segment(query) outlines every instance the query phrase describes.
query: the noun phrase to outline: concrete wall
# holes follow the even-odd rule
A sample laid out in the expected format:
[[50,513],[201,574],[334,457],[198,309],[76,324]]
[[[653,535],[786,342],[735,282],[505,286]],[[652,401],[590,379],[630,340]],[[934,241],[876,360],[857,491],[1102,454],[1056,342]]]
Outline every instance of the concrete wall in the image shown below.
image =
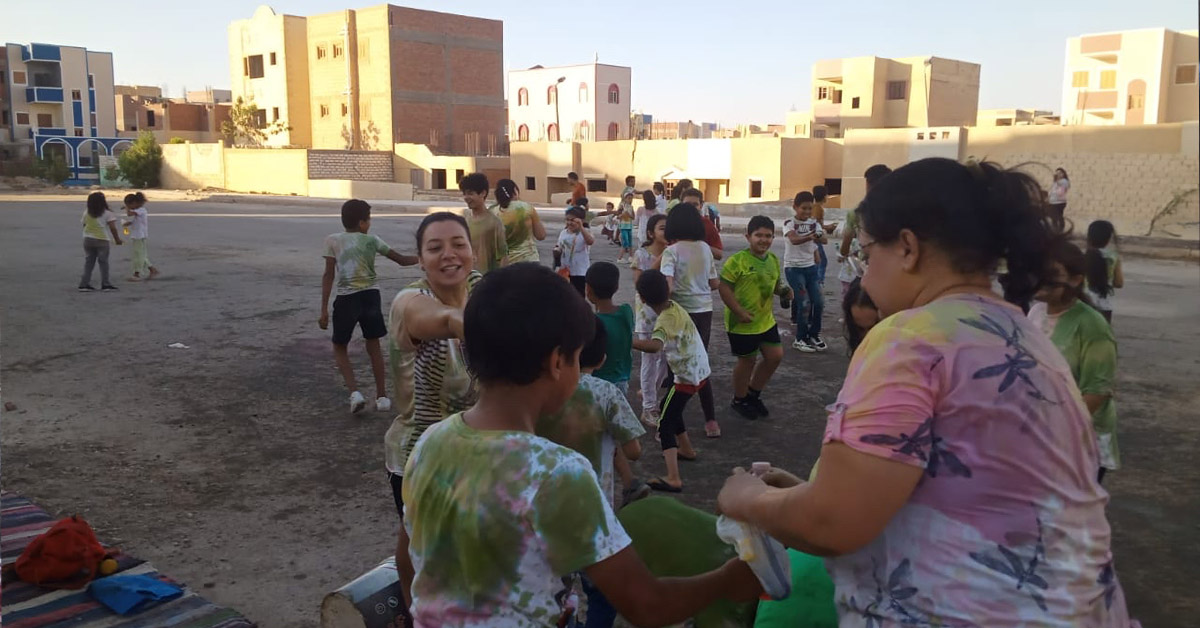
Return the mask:
[[308,184],[308,196],[313,197],[340,199],[347,199],[354,198],[366,200],[413,200],[414,191],[413,186],[403,183],[347,180],[343,179],[309,179]]
[[[455,173],[460,169],[465,173],[480,172],[486,175],[493,187],[499,179],[510,177],[510,157],[486,157],[435,155],[423,144],[401,144],[394,144],[392,159],[394,181],[411,184],[418,189],[430,189],[433,183],[433,170],[445,170],[447,174],[447,188],[456,189]],[[518,181],[518,186],[524,188],[524,181]]]
[[[1148,126],[1076,127],[1037,126],[974,128],[856,130],[846,135],[843,165],[843,207],[853,207],[864,197],[863,170],[878,162],[896,168],[922,157],[939,156],[961,159],[972,157],[996,162],[1007,167],[1019,167],[1048,187],[1054,167],[1062,167],[1069,173],[1072,184],[1066,215],[1082,230],[1090,220],[1108,219],[1125,235],[1147,235],[1153,217],[1171,205],[1174,209],[1155,226],[1153,235],[1197,239],[1200,222],[1200,201],[1197,197],[1200,163],[1200,124],[1164,124]],[[950,132],[950,137],[943,139],[942,132]],[[936,134],[936,140],[929,141],[930,133]]]
[[307,149],[241,149],[233,148],[224,150],[226,179],[224,188],[232,191],[277,194],[307,195],[308,190],[307,161]]
[[161,186],[170,189],[182,189],[225,188],[224,147],[220,144],[166,144],[162,146],[163,156],[163,164],[160,172]]
[[379,151],[355,151],[309,150],[307,154],[307,176],[311,179],[345,179],[361,181],[392,182],[394,178],[392,153]]

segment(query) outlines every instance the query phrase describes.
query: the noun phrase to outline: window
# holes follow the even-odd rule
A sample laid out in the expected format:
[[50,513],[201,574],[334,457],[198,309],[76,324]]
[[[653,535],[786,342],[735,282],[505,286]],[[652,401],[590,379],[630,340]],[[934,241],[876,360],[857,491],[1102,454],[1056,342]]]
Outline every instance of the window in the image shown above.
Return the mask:
[[586,184],[588,192],[607,192],[607,179],[587,179]]
[[829,100],[829,88],[825,86],[819,86],[817,89],[817,96],[818,100]]
[[261,129],[267,127],[267,114],[266,110],[262,109],[257,109],[254,113],[254,119],[255,127]]
[[547,105],[555,104],[557,100],[557,89],[556,85],[551,85],[547,91]]
[[87,84],[89,89],[94,89],[94,75],[90,74],[88,76]]
[[1105,70],[1100,72],[1100,89],[1116,89],[1117,72],[1114,70]]
[[588,85],[585,83],[580,83],[579,88],[578,94],[580,103],[584,103],[588,102],[589,92]]
[[[84,129],[78,127],[74,129],[74,137],[84,137]],[[86,165],[81,161],[83,161],[83,157],[81,153],[80,158],[81,162],[80,165]]]
[[851,103],[852,110],[853,109],[859,109],[860,107],[860,97],[853,97]]
[[1174,83],[1178,85],[1187,84],[1195,84],[1197,81],[1197,64],[1176,65]]
[[459,184],[465,175],[465,171],[462,169],[456,169],[455,172],[456,185]]
[[535,177],[527,176],[525,179],[525,189],[531,191],[536,190],[536,181]]
[[275,66],[277,63],[277,59],[276,54],[275,52],[271,52],[269,56],[269,59],[270,65]]
[[[89,168],[95,166],[93,152],[86,152],[83,150],[79,150],[77,158],[78,165],[82,168]],[[76,136],[83,137],[83,129],[76,129]],[[88,143],[93,145],[93,151],[94,149],[94,143]]]
[[346,103],[342,103],[341,106],[341,113],[342,117],[346,117],[348,114],[348,107]]
[[618,123],[614,122],[609,124],[608,131],[608,140],[618,140],[620,133],[620,127]]
[[842,104],[842,90],[836,89],[832,91],[832,102],[835,104]]
[[272,110],[272,120],[274,121],[278,121],[280,117],[279,112],[279,108],[277,107],[273,107]]
[[248,76],[252,79],[261,78],[265,77],[265,73],[263,61],[263,56],[261,54],[247,57],[248,67]]
[[1128,109],[1143,109],[1145,106],[1145,96],[1141,94],[1130,94],[1128,97]]
[[916,139],[920,141],[925,139],[925,133],[923,132],[918,132],[916,138]]
[[761,180],[753,180],[753,179],[749,181],[749,198],[762,198],[762,184]]
[[90,113],[90,126],[92,127],[96,127],[97,125],[97,115],[95,112],[91,112],[93,113]]
[[249,73],[249,66],[248,57],[243,57],[243,75],[248,77]]
[[337,58],[341,57],[343,53],[343,48],[342,44],[335,43],[332,47],[332,57]]
[[321,104],[319,107],[319,113],[320,117],[325,118],[323,117],[328,117],[329,113],[329,107],[325,104]]
[[518,141],[529,141],[529,129],[527,125],[521,124],[518,130]]
[[950,137],[950,132],[948,131],[942,131],[941,136],[942,139],[949,139]]
[[903,100],[907,98],[907,81],[888,81],[887,86],[887,100]]
[[27,80],[26,72],[22,71],[16,71],[14,70],[12,74],[14,84],[26,84]]
[[526,88],[523,87],[518,90],[517,99],[517,106],[525,106],[529,105],[529,94]]
[[316,59],[324,59],[327,54],[327,48],[323,45],[318,45],[316,48]]
[[146,127],[154,127],[156,122],[155,117],[155,111],[147,111],[147,117],[146,115],[147,123]]
[[446,169],[432,169],[432,189],[446,189]]
[[590,126],[587,121],[583,121],[578,125],[576,134],[577,138],[581,140],[586,141],[590,139]]
[[838,195],[842,194],[842,179],[838,178],[832,179],[828,178],[824,180],[828,195]]
[[558,126],[552,123],[547,127],[547,139],[550,141],[559,141],[559,137]]
[[1072,88],[1084,88],[1088,87],[1089,77],[1089,73],[1086,71],[1076,71],[1072,73]]
[[16,125],[29,125],[29,114],[24,112],[17,112],[15,115]]
[[9,113],[7,109],[2,109],[4,110],[0,110],[0,126],[8,126],[10,118]]
[[81,90],[71,90],[71,96],[73,101],[82,101]]
[[996,118],[996,126],[1012,126],[1013,120],[1012,118]]
[[815,138],[822,139],[827,137],[827,133],[826,129],[814,129],[812,133],[812,137]]
[[608,90],[608,104],[620,104],[620,89],[618,85],[614,83],[609,85]]
[[37,116],[37,127],[53,127],[53,119],[51,114],[45,113],[38,113]]

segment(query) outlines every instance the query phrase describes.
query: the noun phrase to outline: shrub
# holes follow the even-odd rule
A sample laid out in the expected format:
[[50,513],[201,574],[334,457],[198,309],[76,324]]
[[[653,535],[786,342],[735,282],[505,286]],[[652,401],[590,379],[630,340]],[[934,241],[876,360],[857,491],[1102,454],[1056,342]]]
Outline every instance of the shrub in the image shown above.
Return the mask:
[[185,144],[186,140],[180,137],[171,137],[168,143],[171,144]]
[[48,182],[55,185],[61,184],[69,178],[71,173],[63,157],[59,156],[43,155],[34,162],[33,172],[35,176]]
[[133,186],[139,188],[155,187],[159,185],[160,171],[162,163],[162,149],[157,143],[152,133],[148,131],[142,131],[131,147],[119,156],[118,165],[124,178]]

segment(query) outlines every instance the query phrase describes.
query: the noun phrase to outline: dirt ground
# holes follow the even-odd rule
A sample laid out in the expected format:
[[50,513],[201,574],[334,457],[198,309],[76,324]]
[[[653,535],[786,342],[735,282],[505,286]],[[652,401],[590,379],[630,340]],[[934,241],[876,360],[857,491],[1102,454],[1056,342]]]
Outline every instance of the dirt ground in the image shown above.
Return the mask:
[[[219,603],[238,609],[267,628],[314,626],[322,596],[373,566],[392,551],[397,520],[383,464],[382,437],[392,417],[378,414],[348,415],[345,392],[334,368],[327,335],[317,328],[322,237],[341,228],[335,213],[322,208],[188,202],[151,202],[150,257],[165,273],[152,283],[128,283],[129,247],[114,247],[112,262],[120,293],[79,294],[75,290],[81,266],[80,201],[0,199],[0,376],[5,400],[17,408],[2,415],[3,489],[28,495],[54,513],[84,515],[107,540],[145,559]],[[1200,270],[1194,263],[1126,260],[1127,287],[1116,297],[1116,326],[1121,352],[1118,405],[1124,468],[1108,477],[1117,566],[1134,612],[1148,626],[1186,625],[1200,614],[1193,584],[1200,572],[1200,466],[1195,463],[1200,427],[1196,382],[1200,377]],[[835,398],[847,363],[836,308],[827,308],[824,320],[831,349],[820,355],[791,352],[763,398],[774,412],[768,420],[748,423],[728,410],[730,355],[718,318],[711,353],[723,438],[706,442],[696,428],[702,459],[685,467],[686,503],[709,509],[729,468],[761,459],[806,473],[818,454],[826,404]],[[417,217],[377,214],[372,231],[404,251],[412,250]],[[385,302],[418,271],[378,262]],[[372,382],[361,343],[352,348],[364,391]],[[648,436],[642,475],[664,470]],[[592,259],[614,260],[617,247],[599,244]],[[698,403],[688,412],[690,426],[700,428]],[[730,251],[745,245],[741,237],[725,235]],[[631,282],[625,281],[618,299],[632,300]],[[830,292],[836,284],[836,267],[829,268]]]

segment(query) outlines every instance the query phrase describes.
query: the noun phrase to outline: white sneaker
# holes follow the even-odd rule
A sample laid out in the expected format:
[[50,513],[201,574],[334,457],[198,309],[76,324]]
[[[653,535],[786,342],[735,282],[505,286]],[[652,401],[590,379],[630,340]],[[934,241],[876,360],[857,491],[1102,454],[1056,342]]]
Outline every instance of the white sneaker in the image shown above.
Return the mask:
[[376,410],[380,412],[388,412],[391,408],[391,403],[389,398],[385,397],[379,397],[376,401]]
[[805,339],[798,339],[792,343],[792,348],[805,353],[813,353],[817,351],[817,349]]
[[354,391],[350,396],[350,408],[352,413],[359,413],[366,407],[366,400],[360,391]]

